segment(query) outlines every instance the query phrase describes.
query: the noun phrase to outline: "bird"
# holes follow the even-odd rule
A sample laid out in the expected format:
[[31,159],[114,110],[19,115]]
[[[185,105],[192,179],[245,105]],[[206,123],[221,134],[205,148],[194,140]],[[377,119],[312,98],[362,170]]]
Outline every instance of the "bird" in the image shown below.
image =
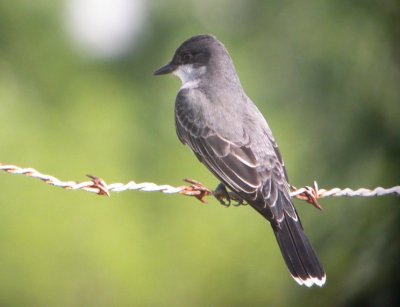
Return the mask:
[[257,107],[245,93],[227,49],[215,36],[207,34],[194,36],[184,41],[176,50],[170,62],[154,72],[154,76],[172,74],[180,78],[182,84],[175,99],[175,124],[177,136],[182,143],[190,147],[195,155],[222,184],[257,211],[270,223],[285,262],[296,283],[310,287],[314,285],[322,287],[326,280],[326,274],[303,229],[302,223],[290,197],[290,188],[288,177],[282,157],[268,123]]

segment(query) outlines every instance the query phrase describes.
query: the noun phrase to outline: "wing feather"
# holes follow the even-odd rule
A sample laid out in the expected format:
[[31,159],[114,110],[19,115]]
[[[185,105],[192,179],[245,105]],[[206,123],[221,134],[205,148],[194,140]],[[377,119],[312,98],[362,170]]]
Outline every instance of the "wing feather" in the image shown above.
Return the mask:
[[279,151],[272,136],[265,135],[265,142],[269,142],[266,146],[271,149],[268,155],[268,159],[260,160],[260,149],[262,145],[251,142],[251,137],[244,132],[240,142],[233,140],[216,128],[204,117],[205,113],[193,106],[193,96],[189,102],[186,96],[178,94],[175,111],[176,123],[176,131],[181,142],[189,146],[201,162],[218,178],[234,192],[247,201],[271,221],[278,225],[283,219],[284,209],[292,218],[297,216],[289,200],[288,207],[283,199],[289,198],[283,164]]

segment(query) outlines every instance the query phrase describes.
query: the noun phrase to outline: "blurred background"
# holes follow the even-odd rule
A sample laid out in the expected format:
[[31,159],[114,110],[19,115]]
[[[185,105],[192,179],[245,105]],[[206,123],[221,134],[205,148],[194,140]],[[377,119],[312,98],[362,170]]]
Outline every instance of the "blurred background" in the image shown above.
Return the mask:
[[[180,81],[173,78],[154,78],[152,72],[170,60],[177,46],[192,35],[211,32],[222,41],[230,52],[246,92],[257,104],[268,120],[282,151],[292,184],[296,186],[310,185],[315,178],[322,188],[394,186],[400,183],[400,6],[396,0],[342,1],[334,0],[304,1],[208,0],[196,1],[128,0],[0,1],[0,162],[35,168],[64,180],[86,180],[85,174],[93,174],[109,182],[146,181],[180,186],[184,177],[194,178],[211,188],[218,183],[179,142],[175,134],[173,108]],[[106,198],[79,191],[68,191],[47,186],[35,179],[0,173],[0,306],[385,306],[399,305],[400,201],[395,197],[322,199],[323,212],[296,200],[305,229],[327,272],[327,284],[321,289],[299,287],[288,274],[269,225],[249,207],[224,208],[211,198],[207,206],[191,198],[157,193],[125,192]]]

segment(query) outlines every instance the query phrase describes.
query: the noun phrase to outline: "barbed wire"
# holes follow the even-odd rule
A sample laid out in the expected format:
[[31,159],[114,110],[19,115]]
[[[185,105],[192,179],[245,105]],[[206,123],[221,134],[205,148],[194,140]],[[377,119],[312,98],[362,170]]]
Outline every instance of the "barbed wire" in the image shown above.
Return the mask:
[[[183,179],[191,185],[183,185],[178,187],[174,187],[170,185],[158,185],[154,183],[148,182],[137,183],[133,181],[126,183],[114,183],[108,184],[103,180],[97,177],[91,175],[87,175],[91,180],[82,182],[76,181],[62,181],[55,177],[50,175],[43,174],[33,168],[24,168],[9,164],[2,164],[0,161],[0,171],[13,174],[18,174],[39,179],[49,185],[71,190],[82,190],[100,195],[110,196],[110,192],[121,192],[129,190],[134,190],[150,192],[158,191],[167,194],[181,194],[195,197],[205,203],[205,197],[211,195],[215,196],[222,204],[226,204],[223,199],[228,199],[229,204],[231,199],[240,204],[244,203],[232,193],[227,194],[218,189],[214,191],[207,188],[197,181],[190,179]],[[341,189],[336,187],[331,189],[319,189],[317,184],[314,180],[313,186],[306,186],[298,189],[292,186],[291,196],[305,201],[321,209],[316,199],[327,197],[338,197],[342,196],[357,197],[368,197],[390,195],[400,196],[400,186],[396,186],[389,188],[378,187],[374,189],[361,188],[354,190],[349,188]]]

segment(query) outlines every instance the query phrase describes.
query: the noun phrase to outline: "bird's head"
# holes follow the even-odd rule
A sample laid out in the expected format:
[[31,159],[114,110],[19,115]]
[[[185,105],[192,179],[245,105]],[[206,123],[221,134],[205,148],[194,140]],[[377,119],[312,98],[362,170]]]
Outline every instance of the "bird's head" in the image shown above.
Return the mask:
[[180,78],[184,84],[187,82],[198,78],[206,72],[211,59],[221,53],[226,53],[225,49],[221,43],[212,35],[198,35],[193,37],[192,37],[181,44],[176,51],[171,61],[167,64],[154,72],[154,75],[163,75],[172,73]]

